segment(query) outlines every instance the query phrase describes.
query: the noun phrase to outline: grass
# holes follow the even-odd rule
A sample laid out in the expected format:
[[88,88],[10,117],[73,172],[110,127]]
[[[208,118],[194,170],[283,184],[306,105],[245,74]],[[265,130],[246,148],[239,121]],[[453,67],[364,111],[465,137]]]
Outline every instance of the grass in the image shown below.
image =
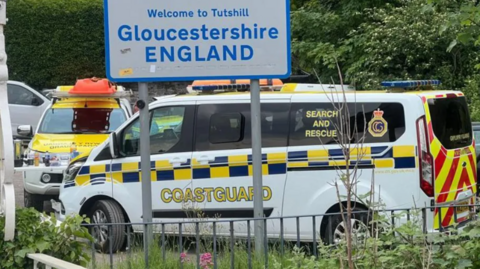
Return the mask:
[[[166,246],[164,255],[158,240],[150,249],[149,262],[149,269],[164,269],[179,268],[192,269],[197,267],[196,243],[193,241],[185,241],[183,249],[187,256],[182,260],[176,240],[168,239]],[[236,240],[233,252],[233,267],[232,264],[232,253],[229,240],[221,239],[217,244],[217,253],[216,264],[218,269],[237,268],[248,268],[251,261],[251,268],[265,268],[265,256],[258,257],[253,249],[254,242],[252,242],[251,257],[244,241]],[[114,255],[113,269],[145,268],[145,255],[142,247],[136,244],[129,253],[125,252]],[[279,243],[269,244],[268,257],[269,268],[274,261],[286,266],[293,264],[294,253],[292,252],[293,244],[285,242],[284,252],[283,256],[281,250]],[[213,268],[214,258],[213,247],[213,243],[202,240],[200,247],[200,259],[204,253],[211,253],[210,262],[207,267],[203,266],[200,268]],[[91,265],[89,268],[102,269],[110,268],[110,258],[107,253],[106,255],[96,255],[96,266]]]

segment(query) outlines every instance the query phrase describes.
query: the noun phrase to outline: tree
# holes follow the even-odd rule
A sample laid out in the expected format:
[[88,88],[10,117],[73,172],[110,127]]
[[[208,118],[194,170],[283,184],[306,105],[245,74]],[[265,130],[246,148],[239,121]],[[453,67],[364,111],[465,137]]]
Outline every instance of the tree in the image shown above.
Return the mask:
[[[450,10],[449,15],[450,19],[446,24],[442,26],[445,30],[460,29],[457,33],[455,39],[453,39],[449,47],[449,51],[459,44],[468,45],[474,44],[476,46],[480,45],[480,0],[459,0],[455,1],[439,0],[429,0],[429,3],[433,6],[443,5],[455,3],[456,9]],[[480,65],[477,60],[476,68],[479,69]]]
[[377,8],[366,10],[370,14],[373,22],[361,24],[358,31],[351,32],[351,39],[345,44],[354,47],[352,55],[362,55],[349,66],[347,73],[347,79],[354,81],[364,88],[378,87],[381,80],[392,79],[440,79],[446,88],[457,89],[463,86],[465,78],[470,74],[478,54],[477,50],[471,46],[460,46],[447,51],[451,42],[460,30],[453,27],[446,31],[444,26],[449,20],[449,12],[453,9],[450,4],[431,6],[423,0],[413,0],[411,1],[403,1],[404,5],[397,7],[386,6],[385,8]]
[[465,80],[471,74],[479,56],[479,51],[472,45],[461,45],[448,48],[462,27],[451,25],[448,29],[445,25],[451,20],[451,13],[459,9],[462,1],[449,1],[432,5],[426,0],[399,0],[397,1],[385,1],[380,4],[375,1],[366,1],[356,5],[348,1],[341,1],[336,5],[326,5],[332,1],[308,2],[292,14],[293,49],[295,62],[307,70],[318,70],[321,80],[326,81],[335,76],[334,58],[338,59],[340,65],[345,72],[347,83],[354,84],[359,89],[376,89],[382,80],[393,79],[440,79],[445,88],[458,89],[464,86]]
[[365,8],[381,7],[390,3],[395,5],[399,2],[396,0],[368,0],[364,1],[346,0],[335,1],[333,0],[294,0],[292,3],[292,36],[293,66],[313,73],[314,70],[318,71],[321,80],[330,82],[331,77],[337,77],[336,58],[343,64],[345,59],[349,59],[356,58],[350,55],[350,47],[343,44],[350,38],[349,33],[363,23],[370,20],[364,13]]

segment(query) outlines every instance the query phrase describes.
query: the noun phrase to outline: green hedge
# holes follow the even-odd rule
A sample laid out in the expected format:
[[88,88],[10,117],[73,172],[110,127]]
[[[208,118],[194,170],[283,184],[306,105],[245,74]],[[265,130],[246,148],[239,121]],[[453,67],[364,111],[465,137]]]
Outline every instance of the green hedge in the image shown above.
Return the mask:
[[7,2],[7,13],[8,21],[5,32],[9,71],[9,79],[22,81],[38,89],[55,87],[59,85],[72,84],[76,79],[95,76],[100,77],[105,77],[104,31],[103,24],[103,0],[14,0]]

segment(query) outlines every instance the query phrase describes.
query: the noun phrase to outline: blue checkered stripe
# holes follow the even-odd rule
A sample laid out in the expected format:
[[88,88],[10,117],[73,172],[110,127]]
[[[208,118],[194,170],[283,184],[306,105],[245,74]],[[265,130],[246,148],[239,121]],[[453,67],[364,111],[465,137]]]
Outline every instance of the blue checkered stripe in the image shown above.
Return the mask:
[[[150,169],[152,181],[186,180],[193,179],[224,178],[252,176],[252,155],[236,155],[232,156],[218,156],[207,164],[200,164],[194,159],[190,159],[179,167],[173,167],[167,160],[151,161]],[[295,151],[287,153],[274,153],[262,154],[262,175],[271,175],[285,174],[289,168],[329,168],[334,169],[339,166],[343,166],[341,162],[344,161],[344,154],[341,149],[332,149],[328,150],[315,150]],[[131,163],[123,163],[100,165],[83,166],[80,170],[74,183],[65,184],[65,188],[76,186],[91,185],[100,185],[111,181],[110,176],[117,183],[133,183],[140,182],[141,176],[140,161]],[[365,153],[361,160],[351,159],[349,166],[357,165],[360,167],[364,165],[395,169],[407,169],[417,167],[416,146],[405,146],[389,148],[385,146],[378,147],[364,147]]]

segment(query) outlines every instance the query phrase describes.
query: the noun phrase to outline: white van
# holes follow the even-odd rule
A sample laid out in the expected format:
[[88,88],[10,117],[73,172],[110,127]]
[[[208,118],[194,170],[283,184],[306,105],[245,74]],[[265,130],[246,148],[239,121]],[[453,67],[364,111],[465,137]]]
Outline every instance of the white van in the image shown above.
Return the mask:
[[[476,160],[470,118],[465,98],[461,92],[448,91],[392,92],[387,91],[365,92],[349,91],[345,93],[352,134],[352,163],[346,164],[343,152],[338,144],[339,129],[334,127],[340,113],[338,103],[332,104],[332,96],[343,97],[335,91],[325,93],[316,90],[312,92],[265,92],[261,94],[264,214],[268,217],[311,215],[340,212],[340,205],[336,190],[332,183],[339,180],[338,169],[345,169],[347,165],[358,165],[357,194],[366,194],[371,190],[372,178],[378,196],[388,209],[422,206],[460,204],[473,204],[476,191]],[[250,99],[250,92],[188,94],[162,98],[150,104],[151,122],[150,138],[153,218],[157,222],[187,221],[190,207],[198,208],[206,219],[240,219],[253,217]],[[53,204],[59,220],[70,214],[86,214],[95,223],[142,223],[142,189],[140,179],[140,152],[137,128],[139,120],[137,114],[118,128],[110,138],[93,150],[89,156],[75,161],[68,168],[61,187],[60,201]],[[427,210],[427,224],[430,231],[439,230],[439,223],[432,220],[442,218],[442,228],[469,221],[473,207],[466,206],[458,209],[454,217],[453,208],[431,211]],[[333,242],[339,234],[326,234],[327,220],[318,217],[316,229],[325,240]],[[113,226],[113,251],[118,250],[126,240],[120,226]],[[296,239],[296,219],[284,220],[285,239]],[[312,240],[312,221],[300,222],[300,240]],[[278,238],[280,226],[277,221],[269,220],[267,224],[268,236]],[[247,226],[243,223],[235,226],[235,236],[246,236]],[[337,233],[342,221],[341,216],[335,216],[330,223]],[[365,210],[367,205],[355,200],[355,210]],[[99,243],[107,250],[109,242],[98,237]],[[413,81],[398,85],[416,86],[421,82]],[[132,226],[135,232],[142,232],[142,226]],[[345,196],[345,189],[340,187],[340,198]],[[360,213],[354,217],[364,222]],[[228,234],[228,228],[222,232]]]

